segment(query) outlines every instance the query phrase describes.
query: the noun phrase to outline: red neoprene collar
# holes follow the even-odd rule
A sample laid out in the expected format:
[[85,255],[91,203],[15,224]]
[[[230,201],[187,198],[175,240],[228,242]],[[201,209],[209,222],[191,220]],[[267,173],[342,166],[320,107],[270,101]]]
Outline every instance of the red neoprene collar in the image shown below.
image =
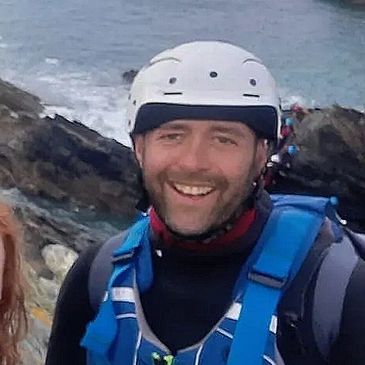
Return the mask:
[[150,213],[150,217],[151,225],[153,231],[163,242],[167,246],[175,245],[182,246],[185,248],[195,250],[212,250],[219,247],[220,248],[229,244],[245,234],[252,224],[255,219],[256,215],[255,209],[248,210],[237,220],[232,229],[223,235],[218,237],[212,241],[208,244],[204,244],[197,242],[182,242],[178,241],[168,229],[158,216],[154,209],[151,209]]

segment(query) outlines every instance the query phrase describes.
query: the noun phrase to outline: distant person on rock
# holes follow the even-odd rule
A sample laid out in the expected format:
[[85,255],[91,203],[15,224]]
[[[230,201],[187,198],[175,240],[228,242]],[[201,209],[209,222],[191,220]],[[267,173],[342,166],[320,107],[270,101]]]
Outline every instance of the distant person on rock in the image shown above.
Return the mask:
[[260,59],[243,49],[227,43],[209,41],[187,43],[158,54],[138,73],[131,87],[126,119],[143,179],[145,195],[137,207],[148,213],[125,231],[98,247],[91,247],[80,256],[66,278],[59,295],[47,356],[46,365],[273,365],[365,365],[365,263],[354,246],[363,243],[336,221],[335,210],[328,198],[289,195],[271,196],[263,189],[263,176],[270,146],[277,144],[280,127],[280,110],[278,92],[273,77]]
[[294,134],[294,120],[291,118],[286,118],[285,120],[285,124],[281,127],[279,139],[278,148],[279,152],[281,150],[287,141],[290,136]]
[[290,145],[283,150],[276,154],[272,155],[266,165],[266,170],[264,176],[264,186],[267,188],[276,184],[280,174],[281,177],[286,177],[288,172],[292,168],[293,158],[298,153],[298,148],[294,145]]
[[292,167],[292,165],[294,157],[298,152],[298,150],[297,146],[293,145],[288,145],[281,154],[281,156],[280,163],[282,167],[280,170],[284,172],[285,172],[289,171]]
[[300,123],[308,114],[309,113],[308,109],[302,106],[297,103],[294,103],[290,108],[290,109],[294,115],[296,120]]
[[276,153],[270,157],[266,165],[266,169],[264,175],[264,187],[267,188],[276,184],[276,178],[280,168],[281,164],[281,157],[279,153]]
[[26,331],[26,317],[23,275],[21,269],[20,244],[20,233],[10,208],[0,202],[0,365],[16,365],[20,363],[20,356],[18,346]]

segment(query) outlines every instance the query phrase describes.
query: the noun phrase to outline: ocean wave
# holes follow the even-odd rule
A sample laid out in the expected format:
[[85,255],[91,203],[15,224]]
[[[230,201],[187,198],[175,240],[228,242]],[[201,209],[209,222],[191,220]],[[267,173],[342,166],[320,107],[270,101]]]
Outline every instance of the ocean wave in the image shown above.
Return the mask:
[[46,58],[45,61],[47,64],[52,65],[59,65],[60,61],[59,59],[55,58]]
[[128,91],[124,85],[109,85],[96,77],[86,73],[72,73],[52,74],[47,74],[39,75],[36,82],[33,83],[33,88],[37,89],[37,93],[43,101],[45,108],[45,114],[50,115],[59,114],[70,120],[76,120],[95,130],[106,137],[115,139],[121,143],[130,146],[131,142],[125,127],[125,115]]
[[131,141],[128,134],[123,126],[125,118],[125,110],[106,110],[101,107],[94,106],[93,108],[89,110],[82,108],[74,108],[57,105],[45,105],[44,115],[53,116],[57,114],[61,115],[71,121],[77,121],[95,130],[105,137],[112,138],[127,146],[131,146]]

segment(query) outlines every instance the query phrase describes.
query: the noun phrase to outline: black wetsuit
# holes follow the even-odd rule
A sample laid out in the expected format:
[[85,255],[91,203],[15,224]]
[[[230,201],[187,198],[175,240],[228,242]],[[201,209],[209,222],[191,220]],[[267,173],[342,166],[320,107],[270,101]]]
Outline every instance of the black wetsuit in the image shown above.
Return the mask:
[[[142,304],[147,321],[152,330],[157,336],[173,353],[201,340],[222,317],[231,301],[231,292],[241,267],[250,253],[267,219],[270,209],[270,203],[266,196],[259,202],[257,218],[247,233],[238,241],[211,254],[192,253],[188,251],[174,248],[164,249],[161,257],[153,255],[154,275],[154,283],[149,290],[141,295]],[[346,293],[339,335],[331,351],[329,361],[323,360],[316,346],[312,330],[311,313],[316,274],[307,287],[304,303],[304,318],[293,327],[285,313],[301,291],[304,280],[300,272],[283,298],[279,306],[278,347],[286,365],[325,365],[365,365],[365,262],[359,261],[351,277]],[[90,266],[99,248],[94,246],[82,254],[67,276],[59,295],[49,346],[46,365],[86,365],[85,352],[79,345],[87,324],[96,315],[89,302],[88,281]],[[319,250],[334,238],[325,228],[320,234],[302,269],[317,255]]]

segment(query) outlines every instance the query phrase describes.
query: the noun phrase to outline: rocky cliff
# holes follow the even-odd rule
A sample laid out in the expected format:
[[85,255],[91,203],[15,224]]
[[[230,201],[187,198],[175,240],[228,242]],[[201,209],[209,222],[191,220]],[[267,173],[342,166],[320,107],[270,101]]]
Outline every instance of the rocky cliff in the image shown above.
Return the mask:
[[351,227],[365,232],[365,114],[358,111],[334,106],[335,107],[310,112],[302,121],[295,124],[295,135],[286,143],[298,145],[299,151],[293,160],[293,166],[287,177],[281,179],[273,191],[332,196],[337,196],[340,201],[339,211],[343,218],[347,219]]
[[25,272],[29,283],[28,304],[30,315],[30,329],[28,337],[24,343],[24,365],[43,364],[54,306],[58,291],[65,274],[81,250],[90,245],[104,241],[126,225],[135,214],[134,207],[139,195],[136,164],[130,149],[89,129],[80,123],[69,121],[60,116],[41,118],[42,104],[38,98],[10,84],[0,80],[0,177],[1,199],[7,201],[14,206],[18,217],[23,226],[24,240]]

